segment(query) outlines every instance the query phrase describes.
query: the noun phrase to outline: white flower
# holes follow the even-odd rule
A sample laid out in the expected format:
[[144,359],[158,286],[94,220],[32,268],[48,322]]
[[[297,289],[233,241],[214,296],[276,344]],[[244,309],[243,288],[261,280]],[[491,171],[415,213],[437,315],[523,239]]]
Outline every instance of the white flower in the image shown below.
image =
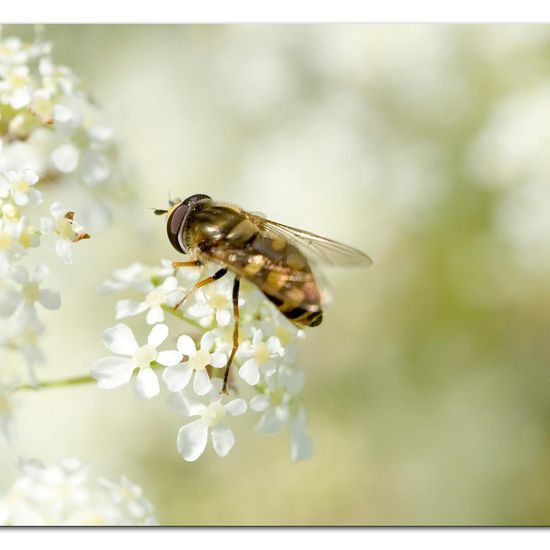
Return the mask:
[[49,289],[41,289],[40,285],[47,277],[49,272],[48,267],[44,264],[40,263],[35,266],[31,277],[25,267],[20,265],[13,268],[12,277],[20,286],[20,291],[10,290],[3,292],[0,301],[0,317],[10,317],[22,303],[27,310],[27,313],[34,314],[34,306],[37,301],[44,307],[52,310],[59,309],[61,302],[59,293]]
[[[209,327],[215,319],[218,326],[226,326],[231,322],[233,309],[232,298],[233,278],[227,277],[198,290],[194,293],[195,303],[187,308],[187,313],[192,317],[199,319],[199,323],[204,327]],[[239,305],[243,305],[244,301],[241,297]]]
[[143,497],[143,489],[129,480],[126,476],[122,476],[118,484],[112,482],[104,478],[98,478],[98,483],[105,488],[108,492],[113,502],[124,515],[132,521],[126,524],[134,524],[152,525],[157,523],[154,517],[154,508],[150,501]]
[[82,232],[83,228],[75,223],[73,219],[73,212],[68,211],[61,203],[56,202],[51,205],[50,210],[53,219],[47,218],[42,218],[42,232],[55,232],[58,236],[55,247],[57,255],[67,264],[72,263],[72,243],[77,242],[83,239],[89,238],[88,234]]
[[175,277],[172,276],[165,279],[163,283],[155,288],[151,284],[151,289],[146,295],[142,302],[127,299],[117,302],[116,309],[116,320],[121,319],[137,315],[147,310],[146,320],[149,325],[164,321],[164,312],[161,305],[174,305],[179,297],[180,293],[177,281]]
[[134,383],[134,391],[139,399],[150,399],[158,394],[160,390],[157,376],[151,366],[155,362],[167,367],[181,362],[182,357],[181,353],[175,350],[157,351],[157,347],[161,345],[167,337],[169,332],[168,327],[163,324],[156,324],[151,330],[145,345],[139,346],[130,328],[122,323],[104,331],[103,342],[109,350],[118,355],[104,358],[96,362],[91,369],[91,374],[98,382],[98,387],[104,389],[112,389],[125,384],[131,379],[134,370],[139,370]]
[[142,496],[142,489],[123,477],[118,485],[102,478],[92,478],[90,467],[82,464],[77,459],[64,459],[58,464],[45,466],[36,461],[22,461],[19,466],[20,474],[0,500],[0,525],[61,525],[149,525],[157,523],[151,503]]
[[148,271],[142,263],[135,262],[125,268],[121,268],[113,271],[112,276],[101,284],[98,291],[102,293],[108,293],[115,292],[132,288],[139,291],[146,292],[152,288]]
[[274,359],[284,356],[284,349],[276,336],[271,336],[265,342],[263,339],[263,333],[261,329],[253,329],[253,335],[252,342],[246,341],[242,343],[239,349],[239,357],[246,359],[238,371],[241,378],[251,385],[256,385],[260,379],[260,368],[266,376],[273,374],[276,370],[277,365]]
[[307,430],[307,423],[304,409],[299,403],[299,394],[303,388],[304,380],[303,371],[298,371],[282,365],[274,375],[266,378],[266,385],[264,393],[254,396],[249,403],[251,410],[263,413],[255,429],[260,433],[269,435],[278,433],[289,424],[290,430],[291,459],[295,461],[308,460],[313,454],[313,446]]
[[8,66],[4,66],[0,65],[0,101],[11,106],[15,110],[20,109],[26,106],[30,103],[32,96],[32,81],[29,73],[29,69],[26,65]]
[[35,316],[19,315],[5,322],[4,329],[0,334],[0,346],[21,353],[24,359],[31,379],[31,383],[36,384],[36,379],[34,369],[36,365],[44,361],[44,356],[38,345],[39,338],[44,331],[44,326]]
[[8,171],[0,175],[0,198],[5,199],[12,197],[16,206],[23,206],[27,204],[39,204],[42,199],[41,193],[32,187],[38,182],[38,176],[34,171],[27,169],[20,172],[12,171]]
[[202,336],[199,349],[197,349],[195,344],[191,337],[182,334],[177,341],[177,348],[180,353],[188,358],[179,364],[166,368],[163,373],[163,380],[166,384],[169,390],[175,392],[181,390],[187,386],[194,372],[193,389],[197,395],[204,395],[211,391],[212,385],[206,367],[209,365],[216,368],[221,368],[225,366],[227,362],[227,356],[223,353],[216,351],[212,353],[212,349],[214,345],[215,338],[213,332],[207,332]]
[[221,387],[221,379],[215,379],[207,396],[206,404],[187,395],[183,392],[171,394],[168,403],[169,407],[175,412],[182,415],[191,417],[196,416],[201,417],[194,421],[181,427],[178,433],[177,442],[178,451],[186,461],[195,461],[201,456],[205,449],[210,434],[214,450],[221,457],[226,456],[233,447],[235,440],[233,432],[224,422],[227,415],[235,416],[244,414],[248,408],[245,399],[235,399],[225,404],[222,403],[223,399],[219,394]]
[[263,334],[266,336],[273,336],[277,337],[281,345],[284,349],[284,355],[286,363],[291,363],[295,361],[298,341],[305,338],[305,331],[298,328],[276,310],[273,315],[263,319],[259,324]]

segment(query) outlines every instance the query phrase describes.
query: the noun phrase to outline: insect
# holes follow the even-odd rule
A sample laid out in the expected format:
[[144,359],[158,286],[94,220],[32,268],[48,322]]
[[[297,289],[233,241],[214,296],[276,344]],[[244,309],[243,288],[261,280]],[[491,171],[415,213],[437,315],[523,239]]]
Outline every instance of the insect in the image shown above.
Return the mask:
[[191,253],[192,261],[173,261],[174,268],[202,265],[207,262],[213,262],[221,266],[214,274],[196,283],[189,293],[176,305],[175,310],[196,289],[220,279],[230,271],[235,275],[232,296],[234,318],[232,350],[225,368],[222,393],[227,393],[229,370],[238,348],[239,313],[238,304],[240,279],[244,278],[256,285],[284,316],[298,326],[316,327],[322,322],[323,310],[323,297],[312,270],[310,260],[316,260],[327,264],[339,266],[368,266],[373,262],[366,254],[354,248],[303,230],[281,224],[244,210],[238,206],[215,201],[205,194],[195,194],[182,201],[170,201],[170,210],[157,209],[153,212],[158,215],[167,214],[167,233],[170,242],[177,251],[183,254]]

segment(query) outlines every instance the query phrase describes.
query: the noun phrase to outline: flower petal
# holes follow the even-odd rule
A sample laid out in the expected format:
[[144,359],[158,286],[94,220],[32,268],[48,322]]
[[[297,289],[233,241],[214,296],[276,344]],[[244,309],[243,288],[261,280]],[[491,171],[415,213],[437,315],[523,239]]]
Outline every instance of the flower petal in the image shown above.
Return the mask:
[[47,265],[43,263],[37,263],[33,270],[33,273],[31,278],[33,282],[40,284],[46,279],[49,273],[49,270]]
[[134,390],[138,399],[145,400],[151,399],[160,393],[160,385],[156,374],[150,366],[145,368],[141,368],[134,383]]
[[261,412],[267,409],[271,405],[271,401],[269,397],[265,395],[260,394],[255,396],[250,400],[249,404],[251,409],[257,412]]
[[294,461],[298,461],[307,460],[312,457],[314,451],[312,442],[307,430],[307,422],[305,412],[303,408],[300,408],[295,418],[291,422],[290,428],[291,448],[291,459]]
[[27,269],[22,265],[18,265],[13,268],[12,273],[12,279],[21,285],[23,285],[29,282],[29,275]]
[[178,450],[185,460],[190,462],[198,459],[203,453],[207,443],[208,435],[208,427],[199,419],[180,428],[177,439],[177,446]]
[[39,293],[39,301],[42,306],[48,309],[53,310],[61,308],[61,302],[60,293],[56,291],[48,289],[42,289]]
[[195,372],[193,383],[193,389],[196,394],[201,396],[207,394],[211,390],[212,386],[209,376],[206,370],[200,370]]
[[166,403],[169,409],[174,413],[185,416],[197,416],[202,414],[206,407],[205,405],[195,398],[191,397],[187,391],[173,392],[167,397]]
[[235,442],[235,438],[233,433],[230,428],[223,424],[220,424],[212,428],[211,432],[212,444],[217,454],[221,457],[225,456],[229,453],[233,446]]
[[208,352],[210,351],[214,343],[215,339],[214,334],[211,332],[205,332],[201,338],[200,345],[200,349],[201,349]]
[[133,316],[143,312],[147,309],[147,305],[143,302],[139,302],[134,300],[125,299],[117,302],[116,307],[116,320],[121,319]]
[[266,434],[274,434],[280,432],[285,426],[289,419],[288,409],[285,407],[275,406],[277,407],[269,407],[264,413],[257,424],[256,429],[258,432]]
[[71,243],[67,240],[63,238],[57,238],[55,246],[56,254],[62,259],[65,264],[70,264],[72,261],[72,248]]
[[187,364],[176,364],[178,365],[168,367],[164,369],[162,377],[168,389],[173,392],[176,392],[181,390],[187,386],[194,370]]
[[175,365],[181,362],[182,358],[181,352],[174,350],[166,350],[158,353],[156,361],[162,365],[168,367]]
[[229,325],[229,324],[231,320],[231,314],[229,310],[225,309],[219,309],[216,313],[216,321],[218,325],[223,327]]
[[146,319],[147,324],[152,325],[156,323],[160,323],[164,321],[164,312],[160,306],[154,306],[150,308],[147,314]]
[[235,399],[229,402],[225,406],[226,412],[233,416],[238,416],[244,414],[247,410],[247,404],[244,399],[238,398],[240,399]]
[[13,290],[6,290],[0,293],[0,318],[6,318],[11,316],[15,311],[19,305],[22,301],[22,297],[20,293]]
[[176,277],[172,276],[168,276],[162,284],[161,287],[165,292],[170,292],[176,289],[178,285]]
[[156,348],[164,342],[168,335],[169,331],[167,325],[163,324],[156,324],[152,329],[149,334],[148,339],[148,345]]
[[227,362],[227,357],[224,353],[218,352],[214,352],[216,353],[211,354],[210,363],[213,367],[218,368],[222,368],[226,366]]
[[112,389],[125,384],[130,380],[132,373],[134,369],[134,365],[128,359],[120,357],[106,357],[95,362],[91,369],[91,376],[97,380],[99,389]]
[[259,382],[260,378],[260,373],[257,361],[253,358],[247,360],[241,367],[239,370],[239,376],[249,384],[253,386]]
[[105,346],[112,352],[120,355],[131,356],[137,351],[138,345],[131,329],[125,324],[120,323],[106,330],[103,335],[103,341]]
[[184,334],[179,337],[177,341],[177,349],[183,354],[189,357],[195,355],[197,350],[195,344],[193,340],[190,336]]
[[60,218],[60,217],[64,216],[67,211],[63,204],[59,202],[55,202],[51,204],[50,208],[50,212],[52,216],[56,219]]

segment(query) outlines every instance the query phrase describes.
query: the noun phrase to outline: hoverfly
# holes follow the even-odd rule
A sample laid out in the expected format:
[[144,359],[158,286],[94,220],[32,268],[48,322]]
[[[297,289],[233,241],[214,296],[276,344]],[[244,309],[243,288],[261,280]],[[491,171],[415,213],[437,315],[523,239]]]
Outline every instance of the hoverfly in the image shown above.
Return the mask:
[[232,297],[234,315],[233,346],[225,369],[222,393],[226,393],[230,366],[238,349],[238,330],[239,320],[238,299],[241,278],[245,278],[258,287],[283,315],[298,326],[316,327],[322,322],[323,299],[310,265],[310,259],[337,266],[368,266],[373,262],[366,254],[354,248],[300,229],[284,225],[246,211],[235,205],[218,202],[203,194],[195,194],[182,201],[170,201],[170,210],[154,210],[157,215],[167,214],[167,233],[170,242],[179,253],[192,255],[192,261],[173,261],[174,268],[189,266],[200,266],[209,261],[223,266],[212,275],[196,283],[189,293],[176,305],[175,310],[196,289],[218,280],[231,270],[235,275]]

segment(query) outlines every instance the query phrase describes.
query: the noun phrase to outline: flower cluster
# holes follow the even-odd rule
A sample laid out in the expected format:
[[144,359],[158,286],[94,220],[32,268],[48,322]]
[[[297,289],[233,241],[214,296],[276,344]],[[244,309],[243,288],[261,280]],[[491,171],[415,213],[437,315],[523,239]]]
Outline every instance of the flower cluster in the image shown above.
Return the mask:
[[185,417],[196,417],[192,421],[182,426],[177,437],[177,449],[185,460],[194,461],[202,455],[209,438],[216,453],[220,456],[227,455],[235,443],[230,417],[243,415],[249,410],[260,414],[256,429],[263,434],[274,434],[289,426],[292,460],[306,460],[313,454],[300,394],[303,386],[303,373],[294,365],[297,341],[304,337],[304,332],[287,320],[255,286],[243,280],[239,299],[239,345],[231,368],[227,395],[221,392],[224,373],[232,348],[234,319],[232,298],[233,276],[229,275],[200,288],[194,288],[195,284],[209,275],[214,266],[172,268],[171,262],[164,260],[157,266],[146,266],[138,262],[117,271],[99,287],[102,292],[131,291],[139,298],[119,300],[116,305],[116,320],[136,317],[152,327],[144,344],[139,342],[127,324],[120,322],[104,332],[103,342],[112,355],[96,361],[91,371],[100,388],[112,389],[131,382],[138,399],[150,399],[160,394],[162,381],[168,392],[167,406],[173,411]]
[[[39,314],[42,307],[53,311],[61,306],[60,293],[49,288],[48,275],[57,256],[64,264],[71,264],[74,243],[89,237],[77,220],[94,229],[109,218],[108,206],[110,197],[120,195],[121,179],[116,168],[112,130],[101,121],[101,113],[81,87],[78,79],[68,67],[57,65],[52,61],[50,44],[37,39],[29,44],[14,36],[0,40],[0,354],[0,380],[1,388],[0,426],[6,437],[13,433],[10,388],[20,383],[21,373],[7,376],[7,363],[24,364],[29,374],[31,383],[36,384],[35,366],[44,360],[39,343],[45,328]],[[63,184],[64,193],[79,189],[70,203],[78,212],[78,216],[51,195],[62,187],[57,184]],[[35,258],[40,247],[40,262]]]
[[[66,66],[54,64],[51,57],[51,44],[38,40],[28,44],[14,36],[0,42],[0,132],[1,140],[0,171],[17,171],[25,168],[33,170],[42,181],[49,183],[60,181],[70,183],[79,188],[74,197],[74,207],[79,213],[84,224],[94,230],[110,219],[109,200],[114,197],[119,197],[128,193],[116,159],[118,155],[113,138],[113,131],[103,119],[103,113],[83,89],[76,75]],[[19,198],[33,200],[32,194],[18,195],[16,188],[15,203],[19,205]],[[19,180],[16,185],[32,185],[33,181],[22,184]]]
[[34,461],[26,461],[19,464],[20,474],[7,492],[0,497],[0,525],[26,526],[135,525],[153,525],[157,523],[152,505],[143,495],[142,489],[123,476],[117,484],[106,479],[93,477],[89,466],[84,465],[75,459],[65,459],[58,464],[46,466]]

